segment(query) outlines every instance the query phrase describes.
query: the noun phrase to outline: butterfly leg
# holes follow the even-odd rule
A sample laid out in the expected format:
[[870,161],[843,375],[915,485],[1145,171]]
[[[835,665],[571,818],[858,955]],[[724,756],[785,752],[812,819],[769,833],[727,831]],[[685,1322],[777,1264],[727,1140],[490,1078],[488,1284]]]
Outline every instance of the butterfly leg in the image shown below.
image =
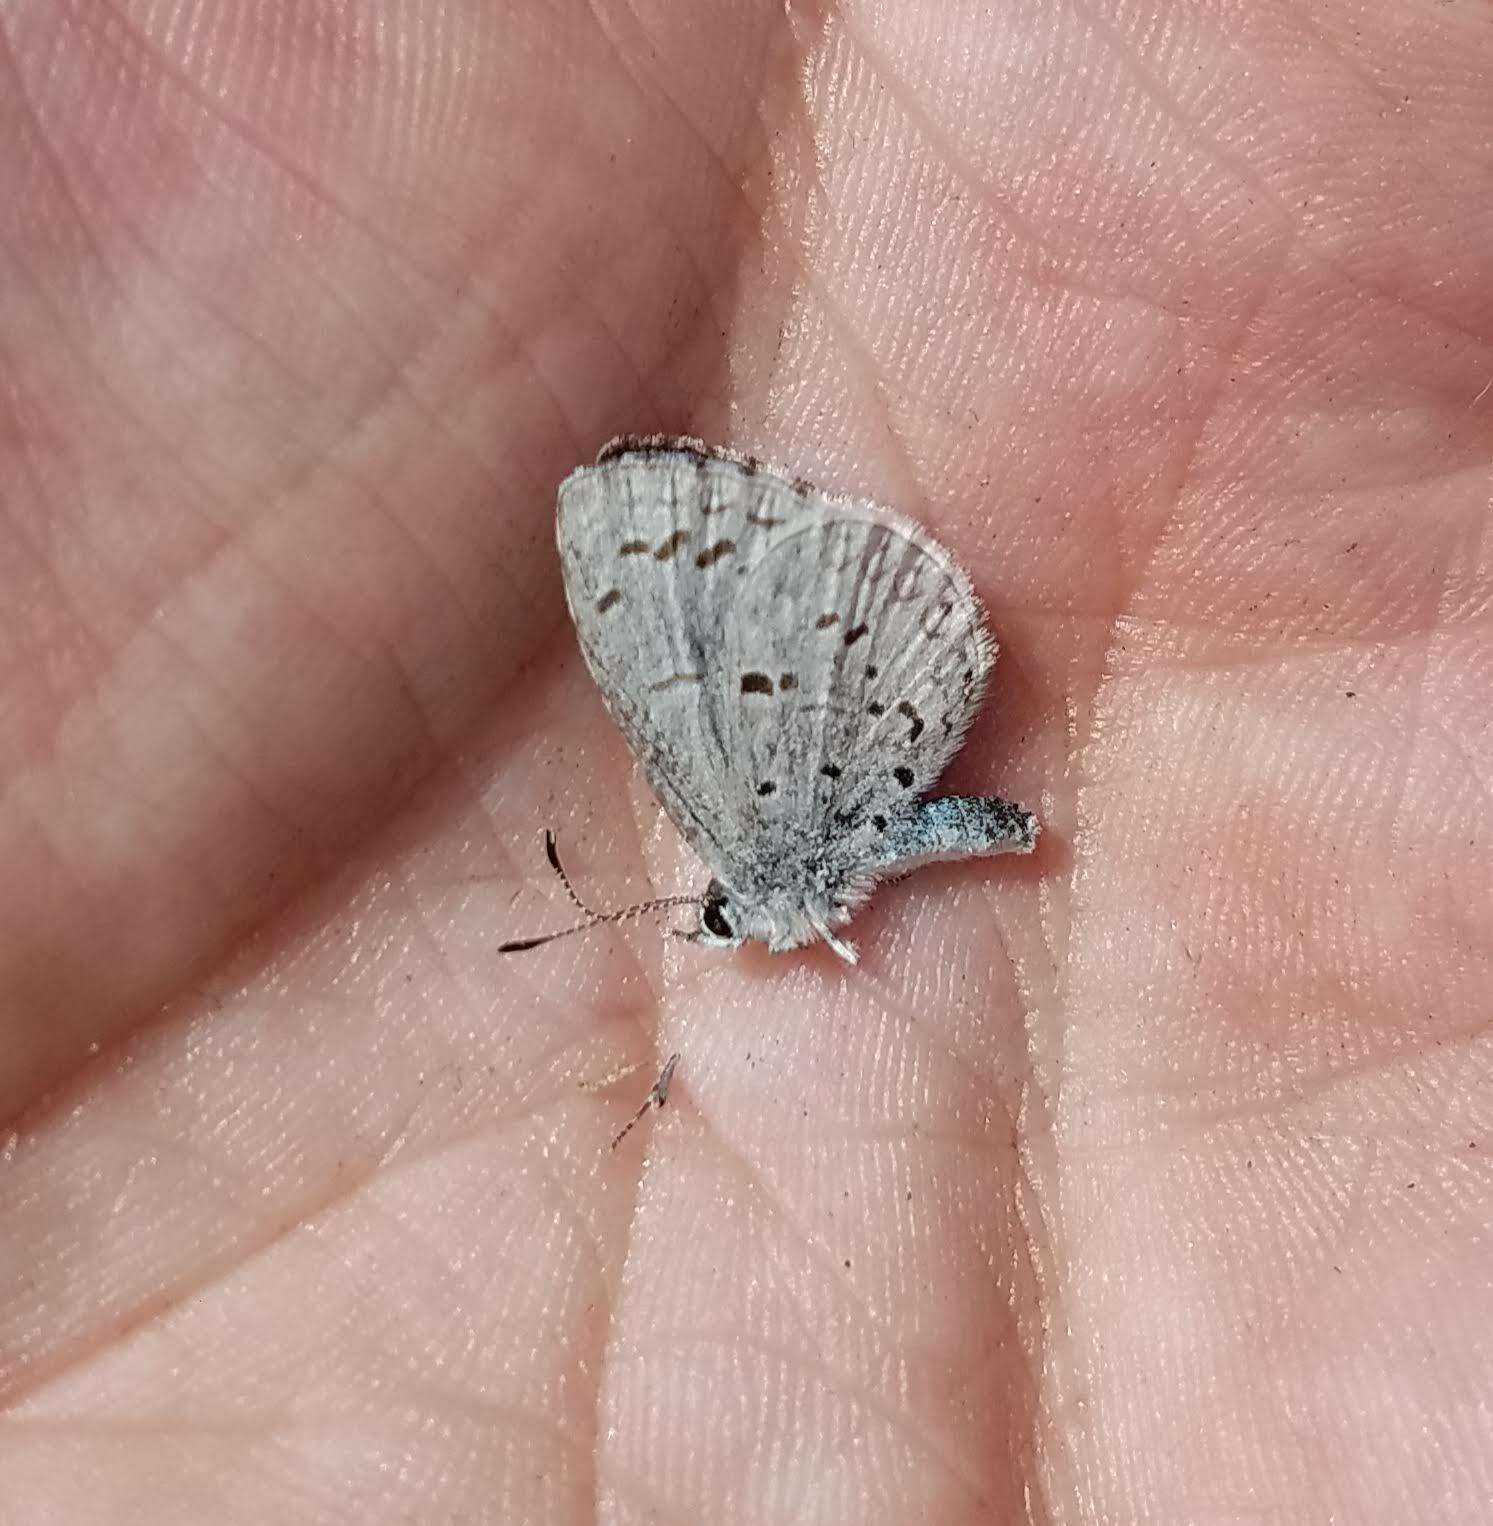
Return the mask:
[[882,840],[881,862],[885,872],[897,876],[928,863],[1009,853],[1032,852],[1041,827],[1033,813],[999,797],[954,797],[923,800],[907,815],[895,822]]
[[677,1052],[669,1056],[651,1090],[635,1114],[613,1138],[611,1147],[614,1151],[651,1108],[662,1109],[666,1102],[671,1081],[680,1056]]

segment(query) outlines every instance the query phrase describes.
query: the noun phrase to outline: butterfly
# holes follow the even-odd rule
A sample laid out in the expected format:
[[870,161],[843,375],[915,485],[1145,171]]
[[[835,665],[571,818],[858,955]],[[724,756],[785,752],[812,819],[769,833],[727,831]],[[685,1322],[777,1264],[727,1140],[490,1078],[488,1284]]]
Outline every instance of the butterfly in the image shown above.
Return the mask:
[[[968,577],[949,553],[911,519],[875,504],[832,495],[747,457],[686,438],[654,436],[616,439],[559,487],[557,533],[567,601],[585,663],[661,805],[712,876],[703,893],[590,917],[581,927],[685,900],[700,910],[694,941],[720,947],[757,939],[775,953],[822,941],[852,963],[856,947],[838,934],[880,883],[931,862],[1033,850],[1040,826],[1032,813],[997,796],[927,796],[960,746],[982,702],[997,649]],[[504,944],[511,953],[563,934]]]

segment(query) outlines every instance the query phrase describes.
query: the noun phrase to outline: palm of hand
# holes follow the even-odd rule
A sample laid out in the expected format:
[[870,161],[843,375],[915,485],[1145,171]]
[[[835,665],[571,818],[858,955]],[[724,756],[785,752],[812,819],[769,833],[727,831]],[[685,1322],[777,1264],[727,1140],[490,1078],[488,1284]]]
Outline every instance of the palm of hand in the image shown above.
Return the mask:
[[[1410,39],[1258,6],[1228,39],[1203,15],[1120,33],[1076,14],[794,15],[721,5],[479,18],[407,33],[75,20],[24,4],[9,21],[9,286],[0,308],[5,357],[6,850],[0,1164],[0,1492],[17,1519],[987,1520],[1465,1520],[1487,1510],[1487,1033],[1489,262],[1468,187],[1488,126],[1486,28],[1444,6]],[[1005,646],[990,707],[948,780],[1039,805],[1049,835],[1036,862],[932,871],[882,893],[854,929],[866,958],[706,956],[640,929],[503,962],[494,945],[555,909],[535,844],[552,823],[597,899],[697,883],[640,791],[564,629],[551,540],[552,484],[608,434],[631,426],[726,435],[916,513],[970,566]],[[672,1048],[686,1053],[669,1111],[613,1157],[604,1142],[645,1079],[601,1097],[576,1085]]]

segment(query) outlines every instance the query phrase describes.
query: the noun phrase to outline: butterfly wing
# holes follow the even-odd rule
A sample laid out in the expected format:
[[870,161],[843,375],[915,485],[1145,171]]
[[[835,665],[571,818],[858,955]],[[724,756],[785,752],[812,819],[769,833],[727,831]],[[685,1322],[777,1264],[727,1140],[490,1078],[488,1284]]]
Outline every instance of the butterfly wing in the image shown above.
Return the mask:
[[815,876],[828,856],[856,861],[858,839],[905,809],[940,776],[980,705],[994,652],[968,579],[942,548],[912,522],[873,505],[840,500],[745,460],[673,440],[615,446],[561,487],[558,532],[567,596],[586,662],[657,795],[688,842],[721,880],[750,900]]
[[[956,752],[981,704],[996,650],[967,577],[950,556],[915,523],[882,508],[809,490],[794,494],[805,510],[794,530],[765,547],[744,580],[725,633],[729,668],[746,676],[726,716],[727,746],[748,776],[755,831],[778,880],[796,880],[808,894],[829,892],[885,856],[877,842],[936,782]],[[774,680],[773,688],[748,680],[754,672]]]
[[557,530],[567,601],[588,668],[659,800],[692,848],[716,875],[735,885],[752,856],[726,734],[726,624],[743,572],[764,550],[771,516],[760,505],[773,488],[736,461],[681,440],[654,444],[619,442],[603,450],[595,465],[574,471],[560,487]]

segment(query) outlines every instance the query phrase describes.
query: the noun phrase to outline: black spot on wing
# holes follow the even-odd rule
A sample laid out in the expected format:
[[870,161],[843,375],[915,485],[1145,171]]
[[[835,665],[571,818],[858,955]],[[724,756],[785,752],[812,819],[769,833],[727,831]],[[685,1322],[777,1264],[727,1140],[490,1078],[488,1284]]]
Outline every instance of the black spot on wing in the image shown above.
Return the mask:
[[821,615],[815,622],[815,628],[819,630],[829,629],[838,624],[840,617],[838,613],[829,612]]
[[767,797],[773,795],[776,791],[777,787],[775,782],[770,780],[761,781],[757,786],[756,793],[761,797]]
[[912,770],[904,765],[900,765],[893,769],[893,776],[903,788],[909,788],[913,785],[914,777]]
[[740,690],[742,694],[772,694],[774,690],[773,682],[768,675],[760,672],[747,672],[742,674],[740,682]]
[[652,552],[655,560],[662,562],[670,560],[680,548],[688,542],[688,532],[681,529],[675,531]]
[[832,780],[841,778],[842,771],[840,767],[832,763],[826,763],[821,766],[820,772],[823,776]]
[[723,539],[700,551],[695,558],[696,566],[701,569],[708,568],[726,556],[734,553],[737,548],[733,540]]
[[844,636],[844,643],[848,647],[853,645],[868,633],[868,628],[866,624],[860,623],[847,630]]
[[867,707],[868,713],[874,717],[881,717],[885,712],[885,706],[877,701],[872,701]]
[[910,721],[911,725],[907,739],[909,744],[915,743],[924,729],[924,722],[916,708],[908,701],[904,699],[897,704],[897,713]]
[[598,613],[605,613],[614,607],[622,601],[623,596],[620,590],[616,588],[612,588],[598,599],[595,606]]

